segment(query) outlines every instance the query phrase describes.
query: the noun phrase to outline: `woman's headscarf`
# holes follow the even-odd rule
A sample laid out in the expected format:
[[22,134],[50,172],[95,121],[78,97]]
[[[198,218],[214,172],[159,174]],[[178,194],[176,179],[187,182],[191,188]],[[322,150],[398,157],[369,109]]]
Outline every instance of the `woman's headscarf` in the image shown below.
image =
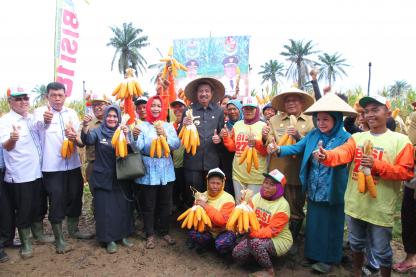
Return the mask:
[[260,192],[261,197],[269,201],[273,201],[281,197],[284,193],[284,187],[281,183],[276,181],[271,178],[269,179],[273,180],[276,187],[276,191],[275,194],[270,197],[266,197],[264,193],[264,189],[265,188],[261,187]]
[[[167,108],[166,108],[162,99],[159,95],[154,95],[156,96],[152,96],[148,101],[146,105],[146,121],[147,121],[152,124],[153,124],[154,121],[162,120],[160,121],[166,121],[167,115]],[[151,106],[155,99],[158,99],[161,103],[161,111],[158,117],[154,117],[152,114],[151,110]]]
[[232,129],[234,124],[238,121],[243,119],[242,105],[240,101],[238,100],[230,100],[227,104],[226,108],[227,107],[228,109],[228,105],[233,105],[238,109],[239,113],[239,119],[235,121],[233,121],[228,117],[229,118],[227,122],[226,123],[227,128],[230,130]]
[[340,112],[324,112],[329,114],[334,120],[334,126],[330,131],[328,134],[322,133],[319,129],[317,125],[317,117],[318,113],[314,113],[313,116],[313,122],[316,129],[319,134],[319,140],[322,140],[323,144],[323,147],[325,147],[327,143],[331,138],[336,137],[342,136],[347,133],[346,132],[343,128],[343,114]]
[[[101,132],[105,135],[103,136],[109,137],[111,138],[117,128],[121,123],[122,118],[121,117],[121,111],[118,105],[110,105],[105,108],[104,113],[103,121],[100,126]],[[115,111],[117,115],[118,121],[117,125],[114,127],[109,127],[107,124],[107,119],[108,115],[111,110]]]

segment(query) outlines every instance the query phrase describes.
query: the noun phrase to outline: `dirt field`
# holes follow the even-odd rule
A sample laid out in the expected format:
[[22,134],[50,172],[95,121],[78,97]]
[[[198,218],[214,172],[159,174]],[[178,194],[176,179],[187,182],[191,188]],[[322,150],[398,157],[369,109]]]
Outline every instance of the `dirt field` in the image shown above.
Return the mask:
[[[110,255],[94,240],[85,241],[68,239],[74,250],[64,255],[57,255],[53,245],[34,245],[34,257],[27,260],[21,260],[17,249],[5,249],[11,260],[0,265],[0,276],[71,276],[75,277],[82,276],[192,276],[246,276],[250,273],[260,269],[255,263],[243,265],[225,261],[212,250],[199,255],[195,250],[189,250],[185,244],[186,237],[184,231],[180,230],[173,220],[171,235],[178,240],[174,247],[168,246],[161,238],[156,241],[157,247],[151,250],[145,249],[143,237],[138,233],[133,236],[134,247],[128,248],[119,245],[119,251],[115,254]],[[286,256],[274,261],[277,276],[296,276],[303,277],[316,275],[307,269],[296,263],[302,260],[301,256],[295,258]],[[89,211],[84,211],[80,224],[82,230],[94,231],[94,222]],[[350,276],[350,264],[343,264],[334,268],[329,276]],[[399,260],[404,256],[401,244],[394,242],[393,246],[395,250],[395,260]],[[47,232],[51,234],[49,223],[45,221]],[[394,274],[393,276],[407,276]],[[88,203],[83,207],[89,207]]]

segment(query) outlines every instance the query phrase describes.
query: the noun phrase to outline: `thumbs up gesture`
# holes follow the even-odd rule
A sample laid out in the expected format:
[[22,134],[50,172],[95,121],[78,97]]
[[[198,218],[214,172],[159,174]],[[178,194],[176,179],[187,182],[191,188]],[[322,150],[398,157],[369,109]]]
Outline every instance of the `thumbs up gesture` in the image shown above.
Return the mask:
[[19,132],[18,128],[14,125],[12,125],[12,132],[10,134],[10,140],[14,142],[17,142],[19,139]]
[[322,141],[319,141],[317,147],[319,148],[313,152],[313,155],[316,160],[320,161],[324,161],[326,159],[327,155],[327,150],[324,149]]
[[222,129],[221,128],[220,135],[219,133],[220,138],[228,137],[228,129],[226,123]]
[[217,129],[214,129],[214,134],[212,138],[213,143],[215,144],[219,144],[221,141],[221,139],[217,132]]
[[272,137],[271,141],[267,146],[267,150],[268,154],[272,154],[276,152],[276,149],[277,151],[279,147],[277,145],[274,137]]
[[45,125],[46,124],[50,124],[52,120],[53,116],[53,113],[50,105],[48,102],[47,106],[47,110],[44,112],[43,116]]
[[262,137],[263,141],[266,141],[269,134],[271,130],[270,123],[271,122],[267,121],[267,125],[265,125],[262,129]]

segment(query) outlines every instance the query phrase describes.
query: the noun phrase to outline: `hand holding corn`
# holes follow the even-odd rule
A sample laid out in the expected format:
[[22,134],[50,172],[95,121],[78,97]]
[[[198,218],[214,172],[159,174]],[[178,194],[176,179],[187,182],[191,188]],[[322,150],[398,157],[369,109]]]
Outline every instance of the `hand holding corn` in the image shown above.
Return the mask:
[[371,141],[367,140],[363,145],[362,150],[363,154],[359,168],[359,172],[357,173],[358,189],[360,193],[366,193],[367,189],[372,198],[377,198],[377,192],[375,184],[371,174],[371,169],[374,163],[374,160],[372,155],[373,149],[373,145]]
[[255,213],[253,209],[248,203],[254,193],[250,190],[246,189],[245,190],[241,190],[242,200],[240,204],[235,207],[229,218],[227,222],[226,229],[230,231],[237,232],[241,234],[250,232],[250,230],[257,231],[260,229],[260,225],[258,221]]

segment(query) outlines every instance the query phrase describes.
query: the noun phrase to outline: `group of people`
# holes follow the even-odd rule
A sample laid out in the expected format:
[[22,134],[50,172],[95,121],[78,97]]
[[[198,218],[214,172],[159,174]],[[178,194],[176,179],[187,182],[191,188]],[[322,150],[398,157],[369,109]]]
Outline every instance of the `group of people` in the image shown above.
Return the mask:
[[[411,114],[408,136],[387,128],[391,113],[388,101],[380,96],[362,98],[353,108],[333,92],[321,97],[315,76],[311,74],[315,96],[294,87],[280,93],[261,109],[255,97],[246,96],[241,101],[225,94],[224,84],[214,78],[197,78],[185,86],[185,96],[193,102],[188,108],[182,99],[174,100],[167,108],[159,95],[135,100],[137,120],[133,126],[125,126],[122,121],[122,110],[102,96],[91,97],[94,116],[88,115],[80,122],[75,112],[64,106],[65,86],[54,82],[47,86],[47,105],[36,110],[33,115],[29,113],[29,94],[21,90],[9,90],[8,97],[11,111],[0,119],[0,140],[5,163],[0,165],[3,182],[0,187],[0,261],[8,260],[2,246],[13,241],[15,225],[18,229],[21,243],[21,257],[27,258],[33,255],[31,238],[45,243],[54,240],[44,235],[42,222],[47,211],[52,227],[57,253],[71,250],[62,233],[62,222],[66,216],[69,235],[75,238],[90,238],[91,234],[82,233],[77,227],[82,205],[83,181],[77,149],[86,146],[86,177],[92,194],[96,227],[96,239],[105,246],[108,253],[116,253],[118,242],[129,248],[134,244],[127,238],[134,233],[134,209],[143,222],[146,248],[151,249],[158,245],[157,235],[170,246],[177,242],[168,232],[174,204],[179,213],[195,205],[202,207],[212,223],[212,228],[188,231],[187,246],[201,251],[212,246],[221,254],[243,263],[253,257],[263,268],[256,276],[274,276],[272,258],[286,254],[297,255],[302,241],[299,235],[304,225],[304,265],[324,274],[330,272],[332,265],[340,263],[343,257],[344,226],[346,221],[354,276],[361,276],[364,267],[379,271],[382,276],[390,276],[392,267],[401,272],[416,267],[416,210],[413,145],[416,141],[416,113]],[[146,174],[132,181],[118,181],[116,171],[116,154],[110,142],[118,127],[123,132],[130,152],[141,152]],[[255,195],[247,200],[261,227],[242,235],[225,227],[235,207],[243,200],[247,188]],[[404,183],[402,212],[403,242],[407,256],[402,262],[393,265],[393,253],[390,245],[395,208]],[[194,153],[187,151],[179,138],[182,129],[195,126],[199,136],[199,145]],[[158,157],[151,154],[152,140],[164,136],[171,153]],[[359,191],[358,185],[362,171],[376,183],[376,197],[368,192]],[[66,139],[73,145],[72,155],[63,159],[60,150]],[[255,167],[242,161],[248,150],[256,156]],[[373,146],[370,154],[362,149],[370,142]],[[205,197],[194,199],[194,190],[203,193]]]

